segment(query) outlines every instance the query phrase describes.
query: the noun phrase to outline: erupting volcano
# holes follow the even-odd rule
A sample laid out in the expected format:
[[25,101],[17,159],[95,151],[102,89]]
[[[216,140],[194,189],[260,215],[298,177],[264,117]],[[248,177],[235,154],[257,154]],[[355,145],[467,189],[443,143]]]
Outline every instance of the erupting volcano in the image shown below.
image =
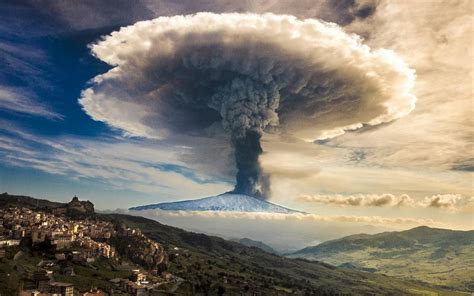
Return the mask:
[[[107,73],[97,76],[82,94],[80,104],[91,117],[123,130],[128,134],[165,141],[188,147],[196,163],[210,158],[201,156],[210,151],[204,148],[207,139],[216,139],[228,145],[234,156],[228,162],[235,167],[235,187],[230,193],[268,200],[271,193],[271,175],[266,174],[259,160],[266,134],[279,135],[310,143],[316,140],[327,139],[364,126],[389,122],[407,114],[413,109],[416,99],[411,93],[415,73],[392,52],[387,50],[370,50],[357,35],[349,35],[336,25],[313,19],[301,20],[291,16],[268,14],[222,14],[200,13],[187,16],[162,17],[123,28],[90,46],[94,55],[113,67]],[[217,175],[211,167],[209,174]]]

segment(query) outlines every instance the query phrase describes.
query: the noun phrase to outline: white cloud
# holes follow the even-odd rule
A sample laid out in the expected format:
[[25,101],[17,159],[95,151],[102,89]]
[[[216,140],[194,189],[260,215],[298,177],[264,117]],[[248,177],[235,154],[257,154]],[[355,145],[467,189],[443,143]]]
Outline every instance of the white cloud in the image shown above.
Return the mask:
[[163,146],[158,143],[150,143],[145,141],[115,138],[87,139],[67,136],[59,137],[48,137],[35,135],[7,121],[3,121],[0,128],[0,153],[4,164],[40,170],[52,174],[60,175],[75,179],[87,179],[106,184],[111,188],[124,189],[158,195],[160,199],[167,198],[179,198],[210,195],[229,190],[229,185],[210,175],[199,171],[180,160],[181,151],[178,147],[170,146]]
[[472,62],[474,58],[472,44],[474,36],[472,6],[472,1],[461,0],[448,3],[443,1],[381,1],[376,12],[370,20],[355,23],[346,29],[357,32],[368,32],[370,37],[366,42],[374,47],[386,47],[394,50],[417,71],[417,81],[414,91],[418,99],[417,108],[408,117],[379,129],[368,130],[363,133],[348,134],[335,140],[335,144],[350,149],[366,149],[372,153],[364,162],[371,165],[394,167],[408,167],[418,170],[422,169],[472,171],[474,167],[473,154],[474,137],[472,104],[474,75]]
[[[199,13],[194,15],[163,17],[121,28],[91,45],[92,54],[112,66],[111,70],[94,78],[89,87],[82,92],[79,102],[86,113],[96,120],[122,130],[127,134],[177,143],[191,147],[192,162],[203,163],[208,159],[210,145],[205,141],[215,141],[228,144],[216,158],[221,160],[215,169],[207,162],[212,171],[221,170],[223,163],[233,165],[234,159],[229,151],[238,151],[233,155],[240,155],[234,140],[242,137],[250,131],[292,137],[304,142],[335,137],[367,125],[371,126],[392,121],[409,114],[414,108],[416,99],[411,93],[415,79],[414,71],[392,51],[383,49],[371,50],[358,36],[348,34],[339,26],[314,19],[301,20],[288,15],[238,13],[223,14]],[[275,167],[264,172],[270,174],[305,177],[293,168]],[[277,136],[264,138],[277,142],[282,140]],[[186,141],[190,134],[195,138],[191,141]]]
[[63,116],[51,110],[51,108],[37,100],[33,99],[33,95],[23,90],[2,86],[0,84],[0,108],[7,111],[25,114],[42,117],[55,120],[62,119]]
[[328,204],[332,204],[344,206],[377,206],[377,207],[390,205],[397,204],[402,200],[397,201],[396,197],[391,194],[386,194],[378,195],[374,194],[370,195],[359,194],[357,195],[351,195],[347,196],[339,195],[300,195],[297,199],[304,202],[312,202]]
[[[340,27],[313,19],[299,20],[294,17],[269,14],[222,14],[200,13],[195,15],[168,17],[162,17],[123,28],[91,46],[93,54],[116,68],[95,78],[93,86],[83,92],[80,102],[84,109],[93,119],[105,122],[132,134],[154,138],[162,138],[172,133],[188,133],[207,128],[212,123],[222,121],[223,127],[237,125],[226,117],[233,115],[224,108],[233,96],[222,94],[228,100],[215,107],[223,89],[231,82],[233,90],[238,81],[253,81],[251,87],[245,84],[247,92],[255,91],[247,96],[247,107],[238,119],[245,114],[250,118],[244,123],[253,127],[252,117],[247,114],[253,107],[249,102],[264,93],[268,100],[276,100],[266,112],[257,110],[265,123],[256,127],[262,129],[272,126],[301,139],[331,138],[342,134],[347,130],[359,129],[363,124],[374,125],[398,119],[413,110],[416,99],[411,93],[415,78],[414,73],[394,52],[382,49],[372,50],[361,42],[357,36],[346,34]],[[216,111],[222,118],[212,119]],[[224,73],[233,73],[227,81]]]
[[211,211],[173,211],[151,210],[146,210],[138,212],[130,211],[127,213],[148,216],[163,217],[161,216],[198,217],[216,218],[241,219],[262,220],[299,221],[332,222],[369,223],[368,224],[382,225],[389,227],[401,227],[399,226],[408,227],[424,225],[433,226],[440,226],[444,224],[439,223],[432,219],[425,219],[401,217],[392,218],[377,216],[363,216],[341,215],[294,214],[265,213],[243,212],[233,212]]
[[470,212],[474,213],[474,197],[468,197],[457,194],[439,194],[427,197],[420,201],[416,201],[407,194],[403,194],[399,196],[387,193],[385,194],[366,194],[344,195],[339,194],[333,195],[323,195],[319,194],[313,195],[302,195],[296,198],[298,201],[324,204],[342,206],[354,206],[377,207],[389,206],[394,207],[432,208],[436,208],[452,212]]
[[420,206],[433,208],[437,208],[445,210],[456,213],[459,212],[463,212],[474,213],[474,196],[469,197],[465,197],[461,195],[457,194],[439,194],[428,197],[425,197],[423,201],[419,203]]
[[[473,38],[472,2],[468,0],[449,3],[441,1],[379,1],[375,13],[369,18],[356,21],[344,29],[350,32],[356,32],[366,37],[365,42],[373,48],[391,48],[416,70],[417,78],[414,90],[417,100],[417,108],[407,116],[389,124],[381,125],[374,128],[364,127],[358,131],[350,132],[326,142],[320,142],[316,145],[303,143],[294,138],[288,138],[284,144],[270,140],[263,143],[265,153],[261,158],[263,168],[272,171],[289,168],[294,175],[306,176],[305,178],[291,179],[281,174],[272,176],[272,192],[275,200],[297,206],[296,201],[292,203],[289,199],[304,194],[315,194],[321,191],[331,196],[342,192],[346,195],[390,192],[398,198],[405,193],[416,201],[439,194],[459,194],[463,196],[472,196],[473,156],[474,137],[472,100],[473,96],[473,50],[471,45]],[[365,207],[364,211],[377,211],[377,209]],[[354,208],[339,209],[339,211],[353,211]],[[465,223],[471,223],[472,217],[467,217]]]

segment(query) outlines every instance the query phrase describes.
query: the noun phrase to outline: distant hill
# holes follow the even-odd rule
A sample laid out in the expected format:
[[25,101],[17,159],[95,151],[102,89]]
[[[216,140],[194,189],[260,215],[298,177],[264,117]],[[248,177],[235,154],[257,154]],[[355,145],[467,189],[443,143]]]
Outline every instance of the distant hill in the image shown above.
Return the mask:
[[157,209],[175,211],[227,211],[250,212],[284,213],[286,214],[291,213],[301,213],[301,212],[283,207],[269,202],[246,195],[238,194],[227,193],[219,195],[194,200],[190,200],[175,202],[171,202],[155,204],[133,207],[129,209],[135,211]]
[[66,206],[66,203],[53,202],[48,200],[42,199],[38,199],[27,196],[15,195],[11,195],[5,192],[5,193],[0,194],[0,207],[18,207],[35,208],[43,210],[47,209],[51,210],[52,209]]
[[386,274],[403,278],[424,281],[435,285],[446,286],[465,291],[474,291],[474,231],[459,231],[431,228],[423,226],[399,232],[386,232],[373,235],[361,234],[348,236],[340,239],[325,242],[313,247],[308,247],[287,256],[293,258],[302,258],[321,261],[342,267]]
[[260,241],[253,240],[248,238],[242,238],[240,239],[232,239],[232,240],[248,247],[255,247],[260,249],[268,253],[275,254],[279,254],[279,252],[278,252],[271,247]]

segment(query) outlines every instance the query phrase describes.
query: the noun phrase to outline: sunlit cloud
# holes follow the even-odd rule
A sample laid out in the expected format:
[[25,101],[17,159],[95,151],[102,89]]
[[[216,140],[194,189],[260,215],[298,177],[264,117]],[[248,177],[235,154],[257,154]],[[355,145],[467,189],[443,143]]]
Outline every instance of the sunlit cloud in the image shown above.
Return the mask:
[[474,197],[468,197],[457,194],[440,194],[427,197],[420,201],[416,201],[407,194],[403,194],[399,196],[387,193],[385,194],[366,194],[344,195],[337,194],[335,195],[322,195],[318,194],[314,195],[302,195],[296,198],[299,201],[310,203],[316,203],[340,206],[353,206],[376,207],[385,207],[383,206],[398,207],[427,208],[435,208],[452,212],[470,212],[474,213]]
[[[126,213],[148,217],[152,217],[156,219],[167,217],[184,217],[219,218],[238,220],[286,221],[317,222],[336,222],[353,223],[377,225],[387,227],[400,228],[406,228],[424,225],[435,227],[464,227],[459,225],[455,226],[436,221],[435,219],[428,219],[405,217],[360,216],[350,215],[330,215],[302,214],[298,213],[292,214],[266,213],[242,212],[203,211],[175,211],[153,210],[146,210],[142,211],[125,211]],[[125,212],[122,210],[116,210],[119,212]]]
[[430,197],[425,197],[423,201],[417,204],[421,206],[433,208],[437,208],[445,210],[456,213],[457,212],[463,212],[474,213],[474,196],[469,197],[465,197],[461,195],[457,194],[437,194],[439,195],[434,195]]

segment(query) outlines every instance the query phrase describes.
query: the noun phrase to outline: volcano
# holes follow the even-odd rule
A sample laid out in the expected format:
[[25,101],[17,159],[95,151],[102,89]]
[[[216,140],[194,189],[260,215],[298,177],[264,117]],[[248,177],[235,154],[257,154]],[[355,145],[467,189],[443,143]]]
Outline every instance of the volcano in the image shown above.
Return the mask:
[[300,211],[294,210],[278,205],[271,203],[270,202],[247,195],[231,193],[225,193],[216,196],[206,197],[201,199],[162,203],[140,206],[129,208],[129,210],[134,211],[150,210],[157,209],[171,211],[214,211],[237,212],[252,212],[275,213],[289,214],[296,213],[305,213]]

